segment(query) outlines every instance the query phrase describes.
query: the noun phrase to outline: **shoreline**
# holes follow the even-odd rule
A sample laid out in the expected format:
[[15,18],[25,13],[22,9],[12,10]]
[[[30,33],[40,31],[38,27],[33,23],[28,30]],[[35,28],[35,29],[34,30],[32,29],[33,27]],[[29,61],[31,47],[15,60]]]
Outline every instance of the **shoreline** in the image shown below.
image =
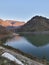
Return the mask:
[[[28,60],[29,62],[32,62],[33,61],[35,65],[36,65],[36,62],[37,62],[37,65],[39,63],[39,65],[41,64],[41,65],[44,65],[45,61],[43,60],[43,62],[41,60],[40,61],[36,58],[35,57],[33,58],[34,57],[28,54],[25,53],[17,49],[13,48],[9,46],[4,46],[4,45],[1,45],[0,47],[4,48],[4,53],[5,51],[9,53],[13,53],[13,52],[16,53],[14,55],[16,54],[17,55],[17,54],[21,56],[21,59],[23,59],[23,57]],[[27,56],[29,56],[27,57]],[[32,57],[30,58],[30,57]],[[22,60],[24,62],[24,61]],[[8,50],[9,50],[9,51]],[[19,58],[19,57],[18,58]],[[31,58],[32,58],[32,59]],[[29,60],[30,60],[30,61]],[[27,62],[27,61],[26,61]],[[29,64],[28,65],[29,65]]]
[[16,33],[23,34],[49,34],[49,31],[40,31],[36,32],[18,32]]

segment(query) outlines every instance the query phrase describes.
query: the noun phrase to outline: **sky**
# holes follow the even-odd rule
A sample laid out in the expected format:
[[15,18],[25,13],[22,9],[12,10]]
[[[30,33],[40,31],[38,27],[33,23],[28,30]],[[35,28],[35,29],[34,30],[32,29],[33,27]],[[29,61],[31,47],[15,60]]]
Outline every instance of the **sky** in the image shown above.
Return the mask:
[[49,0],[0,0],[0,18],[2,19],[6,19],[19,20],[17,21],[21,20],[19,21],[25,21],[26,22],[34,16],[38,15],[41,16],[48,17],[49,19]]

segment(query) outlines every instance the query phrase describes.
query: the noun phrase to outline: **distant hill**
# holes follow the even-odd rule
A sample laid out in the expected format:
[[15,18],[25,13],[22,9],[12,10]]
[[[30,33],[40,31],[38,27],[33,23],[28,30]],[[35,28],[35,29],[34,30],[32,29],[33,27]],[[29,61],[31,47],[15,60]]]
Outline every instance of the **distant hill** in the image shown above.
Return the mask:
[[38,31],[36,32],[43,31],[49,31],[49,19],[48,19],[45,17],[40,16],[36,16],[32,18],[25,24],[20,28],[17,30],[20,32],[33,32]]
[[0,25],[4,26],[5,27],[12,26],[12,23],[14,23],[13,26],[21,26],[25,24],[25,22],[18,21],[12,20],[4,20],[0,19]]

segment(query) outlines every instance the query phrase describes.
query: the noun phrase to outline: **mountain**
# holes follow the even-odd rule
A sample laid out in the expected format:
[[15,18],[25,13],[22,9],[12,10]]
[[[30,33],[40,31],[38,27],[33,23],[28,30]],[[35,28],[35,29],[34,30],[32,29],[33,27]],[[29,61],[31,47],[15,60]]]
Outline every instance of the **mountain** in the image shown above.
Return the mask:
[[35,32],[38,31],[36,32],[43,31],[49,31],[49,19],[45,17],[39,16],[35,16],[32,18],[25,24],[20,28],[16,31],[23,32]]
[[12,22],[13,24],[13,26],[21,26],[25,24],[25,22],[18,21],[12,20],[4,20],[0,19],[0,25],[5,26],[3,27],[12,26]]

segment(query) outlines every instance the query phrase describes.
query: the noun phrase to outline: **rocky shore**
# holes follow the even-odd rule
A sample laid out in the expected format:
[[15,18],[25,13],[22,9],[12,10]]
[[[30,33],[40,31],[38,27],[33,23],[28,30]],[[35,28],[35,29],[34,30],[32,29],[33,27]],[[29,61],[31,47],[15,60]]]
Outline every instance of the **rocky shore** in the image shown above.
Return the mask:
[[11,54],[12,55],[21,62],[24,64],[22,65],[46,65],[41,63],[43,62],[38,62],[32,59],[31,59],[17,51],[18,50],[14,51],[15,50],[8,48],[10,49],[6,48],[8,47],[0,46],[0,53],[1,51],[0,55],[1,55],[6,52],[7,53]]

